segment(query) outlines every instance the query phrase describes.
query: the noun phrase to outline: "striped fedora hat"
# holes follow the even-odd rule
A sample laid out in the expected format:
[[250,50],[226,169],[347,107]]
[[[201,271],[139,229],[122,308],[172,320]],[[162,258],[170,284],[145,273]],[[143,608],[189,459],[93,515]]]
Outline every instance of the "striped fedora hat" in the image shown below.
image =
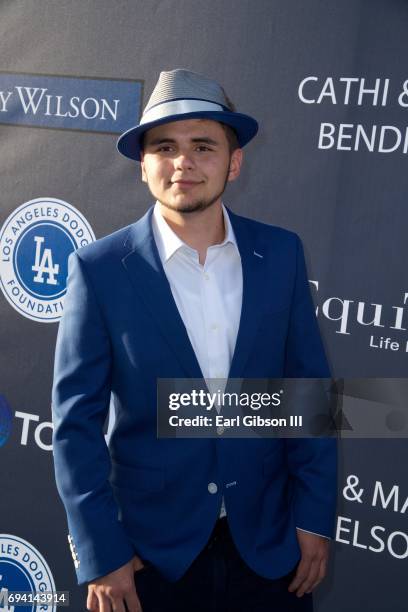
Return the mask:
[[117,145],[119,152],[129,158],[139,161],[143,134],[148,130],[159,125],[179,120],[199,118],[211,119],[228,125],[234,129],[241,147],[247,144],[256,134],[258,130],[258,122],[248,115],[232,111],[229,106],[224,90],[218,83],[206,77],[191,71],[183,69],[176,69],[171,71],[161,72],[159,79],[143,112],[139,125],[133,127],[120,136]]

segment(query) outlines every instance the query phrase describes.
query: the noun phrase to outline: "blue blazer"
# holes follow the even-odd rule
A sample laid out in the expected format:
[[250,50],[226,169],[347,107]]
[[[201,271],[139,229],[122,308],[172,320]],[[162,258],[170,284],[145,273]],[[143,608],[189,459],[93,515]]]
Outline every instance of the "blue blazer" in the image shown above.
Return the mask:
[[[80,584],[113,571],[137,555],[151,562],[169,581],[179,579],[205,545],[217,519],[224,496],[232,537],[243,559],[257,574],[274,579],[289,572],[301,557],[295,527],[332,537],[336,502],[336,444],[334,439],[156,439],[156,378],[202,378],[201,371],[166,278],[153,237],[150,210],[139,221],[73,253],[69,262],[68,288],[56,348],[53,399],[55,473],[58,489],[67,512],[71,548]],[[243,265],[243,301],[239,330],[229,378],[325,377],[330,376],[310,294],[301,244],[296,234],[239,216],[229,211]],[[115,426],[107,447],[103,432],[112,394],[116,417]]]

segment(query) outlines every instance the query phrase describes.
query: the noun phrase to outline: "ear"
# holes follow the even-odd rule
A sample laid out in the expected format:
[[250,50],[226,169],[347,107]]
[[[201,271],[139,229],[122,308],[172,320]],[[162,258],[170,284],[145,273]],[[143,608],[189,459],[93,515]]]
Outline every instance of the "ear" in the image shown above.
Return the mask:
[[229,171],[228,176],[228,182],[235,180],[239,176],[241,169],[243,157],[243,149],[239,148],[233,151],[231,155]]
[[141,152],[141,162],[140,160],[141,172],[142,180],[143,182],[147,182],[147,176],[145,168],[144,157],[143,152]]

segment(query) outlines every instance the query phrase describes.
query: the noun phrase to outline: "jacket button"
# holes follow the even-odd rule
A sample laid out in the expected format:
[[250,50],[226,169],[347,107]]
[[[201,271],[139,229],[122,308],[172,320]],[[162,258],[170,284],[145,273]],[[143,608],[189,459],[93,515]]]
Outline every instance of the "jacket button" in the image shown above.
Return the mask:
[[209,493],[213,494],[217,493],[218,489],[217,485],[213,482],[210,482],[208,485],[208,489]]

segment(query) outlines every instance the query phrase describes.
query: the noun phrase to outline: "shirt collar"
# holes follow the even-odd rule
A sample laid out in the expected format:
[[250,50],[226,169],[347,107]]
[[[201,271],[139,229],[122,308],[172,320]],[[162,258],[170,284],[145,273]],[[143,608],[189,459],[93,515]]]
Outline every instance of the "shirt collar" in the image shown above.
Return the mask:
[[[156,201],[153,212],[152,220],[154,236],[162,264],[166,263],[180,248],[182,248],[195,254],[197,252],[179,238],[164,219],[160,211],[160,204]],[[222,243],[215,245],[209,248],[222,247],[229,243],[233,244],[238,251],[236,239],[228,213],[223,203],[222,207],[225,229],[226,227],[225,237]]]

